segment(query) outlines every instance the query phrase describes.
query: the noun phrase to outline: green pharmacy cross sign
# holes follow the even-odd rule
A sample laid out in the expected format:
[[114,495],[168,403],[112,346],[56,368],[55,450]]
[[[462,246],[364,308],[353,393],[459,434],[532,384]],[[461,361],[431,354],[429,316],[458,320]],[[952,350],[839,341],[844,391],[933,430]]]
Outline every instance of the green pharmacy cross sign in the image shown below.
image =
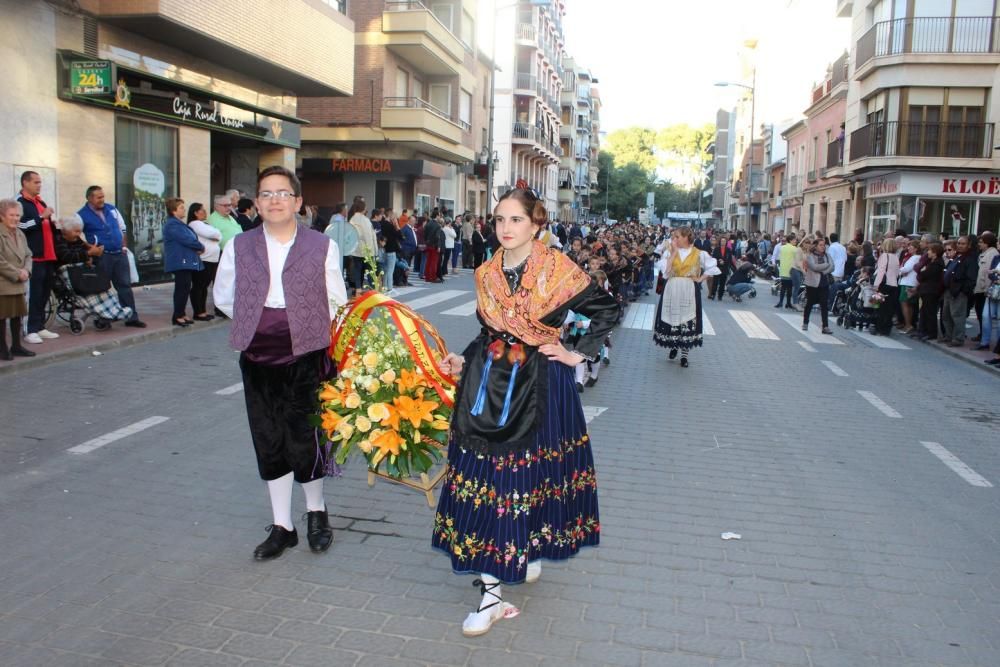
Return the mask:
[[111,95],[114,88],[114,74],[112,62],[107,60],[98,60],[96,61],[71,61],[70,78],[70,85],[72,93],[78,95]]

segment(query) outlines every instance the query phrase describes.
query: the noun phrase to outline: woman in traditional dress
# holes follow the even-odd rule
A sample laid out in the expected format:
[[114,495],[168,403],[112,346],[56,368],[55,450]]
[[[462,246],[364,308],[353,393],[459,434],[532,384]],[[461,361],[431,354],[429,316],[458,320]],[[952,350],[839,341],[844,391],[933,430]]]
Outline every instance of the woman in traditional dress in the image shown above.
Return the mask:
[[689,350],[694,347],[701,347],[703,342],[701,284],[710,276],[716,276],[721,274],[716,261],[709,253],[693,247],[694,234],[690,227],[685,227],[674,231],[670,240],[661,246],[660,272],[667,281],[660,298],[655,321],[654,340],[657,345],[670,349],[669,359],[675,359],[680,351],[682,367],[687,367]]
[[[434,523],[433,546],[448,553],[455,573],[479,575],[473,584],[481,589],[482,601],[462,624],[465,636],[481,635],[513,608],[502,602],[501,585],[536,581],[540,575],[542,558],[560,561],[576,554],[581,547],[599,544],[599,518],[593,459],[581,402],[574,383],[574,369],[580,362],[597,360],[602,343],[616,320],[618,308],[614,299],[562,253],[534,239],[546,223],[546,207],[531,190],[515,189],[500,198],[496,211],[496,234],[502,249],[476,271],[477,313],[483,329],[461,355],[449,354],[442,362],[443,371],[461,375],[452,420],[447,473]],[[569,310],[589,318],[590,326],[571,352],[559,342],[562,325]]]

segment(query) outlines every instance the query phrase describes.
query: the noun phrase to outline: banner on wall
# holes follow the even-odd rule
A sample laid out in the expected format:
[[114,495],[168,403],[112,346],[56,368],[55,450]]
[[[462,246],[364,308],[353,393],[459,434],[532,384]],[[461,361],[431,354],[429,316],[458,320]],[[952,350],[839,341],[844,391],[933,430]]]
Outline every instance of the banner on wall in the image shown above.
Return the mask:
[[146,162],[133,171],[133,194],[130,210],[130,218],[136,254],[136,259],[140,272],[162,265],[163,255],[162,226],[167,217],[164,196],[166,185],[166,178],[164,172],[154,164]]

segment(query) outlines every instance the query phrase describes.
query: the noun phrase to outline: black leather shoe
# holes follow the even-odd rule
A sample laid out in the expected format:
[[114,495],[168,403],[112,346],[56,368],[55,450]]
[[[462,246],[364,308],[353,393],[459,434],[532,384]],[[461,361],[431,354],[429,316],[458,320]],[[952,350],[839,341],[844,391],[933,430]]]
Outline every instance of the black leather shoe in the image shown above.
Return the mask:
[[13,355],[5,345],[3,348],[0,348],[0,360],[9,361],[13,360]]
[[681,367],[686,368],[689,366],[688,358],[683,356],[680,362]]
[[20,346],[10,347],[10,354],[14,357],[35,357],[36,353]]
[[327,510],[317,511],[307,512],[307,537],[310,548],[314,553],[320,553],[324,552],[331,546],[333,539],[333,532],[329,525]]
[[262,561],[274,559],[278,557],[283,553],[285,549],[293,547],[298,544],[298,540],[297,533],[294,528],[290,531],[276,524],[271,524],[266,530],[270,531],[269,537],[255,548],[253,556],[255,560]]
[[126,321],[125,326],[135,328],[145,328],[147,327],[146,323],[140,320],[137,319],[133,320]]
[[668,358],[672,360],[676,358],[678,354],[678,349],[675,348],[670,350]]

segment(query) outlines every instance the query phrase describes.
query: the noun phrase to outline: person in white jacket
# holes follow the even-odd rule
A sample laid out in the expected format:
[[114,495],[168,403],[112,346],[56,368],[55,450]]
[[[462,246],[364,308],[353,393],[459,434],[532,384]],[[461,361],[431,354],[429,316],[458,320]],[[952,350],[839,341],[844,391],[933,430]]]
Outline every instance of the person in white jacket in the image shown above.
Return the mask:
[[203,204],[195,202],[188,207],[187,224],[197,235],[198,239],[205,248],[201,258],[204,268],[200,271],[194,273],[190,298],[194,315],[193,319],[199,321],[209,321],[214,319],[214,315],[207,312],[207,296],[209,286],[214,282],[220,259],[220,241],[222,237],[221,231],[207,223],[208,211]]

